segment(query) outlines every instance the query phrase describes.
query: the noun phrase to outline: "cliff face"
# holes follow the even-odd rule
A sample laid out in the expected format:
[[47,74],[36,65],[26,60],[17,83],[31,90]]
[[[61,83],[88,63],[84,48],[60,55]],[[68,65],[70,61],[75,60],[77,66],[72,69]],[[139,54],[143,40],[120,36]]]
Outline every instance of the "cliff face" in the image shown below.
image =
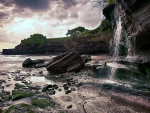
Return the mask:
[[21,44],[17,45],[14,49],[3,49],[3,50],[2,54],[7,55],[15,55],[32,54],[49,54],[62,53],[68,51],[76,51],[82,54],[87,54],[104,53],[108,53],[108,49],[109,45],[103,41],[94,40],[96,39],[94,38],[89,37],[86,37],[82,38],[71,38],[67,40],[60,40],[50,41],[46,41],[43,45],[37,44],[33,45],[29,44]]
[[117,33],[115,32],[118,32],[117,29],[119,25],[119,21],[121,22],[120,35],[121,39],[119,39],[120,43],[119,49],[120,53],[119,55],[132,55],[145,54],[150,55],[150,1],[148,0],[116,0],[116,3],[109,6],[104,9],[103,12],[106,17],[111,20],[112,25],[114,34],[112,38],[111,39],[110,47],[114,49],[111,49],[111,54],[114,54],[115,49],[114,46],[115,46],[114,43],[116,43],[115,36]]

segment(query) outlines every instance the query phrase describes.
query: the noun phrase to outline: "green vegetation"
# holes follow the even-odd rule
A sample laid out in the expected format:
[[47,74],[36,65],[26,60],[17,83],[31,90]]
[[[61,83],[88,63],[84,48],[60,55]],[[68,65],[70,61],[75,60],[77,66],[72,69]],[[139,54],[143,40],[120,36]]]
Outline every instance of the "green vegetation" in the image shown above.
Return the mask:
[[[20,112],[31,113],[36,113],[33,107],[33,106],[27,104],[21,103],[23,104],[17,104],[19,105],[12,106],[5,110],[4,109],[2,113],[11,113],[13,111],[16,113],[22,113]],[[17,109],[20,108],[22,109]]]
[[88,30],[81,26],[78,27],[67,31],[69,32],[66,33],[67,37],[69,35],[74,38],[75,37],[79,34],[80,34],[84,32],[88,31]]
[[30,37],[21,41],[21,44],[24,45],[24,44],[26,45],[30,44],[28,45],[34,45],[32,46],[37,45],[43,45],[46,41],[46,36],[44,36],[41,34],[32,34],[34,35],[30,35]]
[[9,113],[13,110],[15,106],[13,106],[9,107],[7,110],[3,110],[3,112],[1,113]]
[[77,36],[78,38],[85,37],[90,37],[94,39],[95,40],[99,39],[97,40],[102,41],[103,41],[108,43],[109,41],[109,39],[111,35],[111,30],[110,21],[109,20],[105,18],[101,23],[100,26],[99,26],[96,28],[92,30],[87,30],[86,32],[82,33]]
[[115,0],[109,0],[107,6],[112,4],[115,3]]
[[13,98],[12,96],[12,101],[18,100],[26,97],[31,97],[35,94],[31,91],[27,91],[19,90],[13,90],[12,92]]
[[41,98],[34,97],[31,99],[32,105],[42,108],[44,108],[48,106],[54,107],[55,105],[55,103],[54,102],[50,102],[50,100],[48,100],[45,98],[41,99]]

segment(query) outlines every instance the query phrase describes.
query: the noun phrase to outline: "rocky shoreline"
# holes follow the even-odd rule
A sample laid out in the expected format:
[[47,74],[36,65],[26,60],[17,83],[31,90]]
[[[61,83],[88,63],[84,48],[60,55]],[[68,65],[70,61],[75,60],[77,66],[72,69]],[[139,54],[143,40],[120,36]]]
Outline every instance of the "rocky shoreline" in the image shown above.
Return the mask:
[[[65,113],[91,113],[91,112],[95,113],[99,113],[99,111],[104,112],[110,112],[114,113],[119,112],[140,112],[148,113],[150,109],[150,99],[148,95],[150,94],[149,87],[143,87],[139,85],[134,86],[133,90],[128,82],[133,78],[128,78],[127,82],[120,78],[116,78],[115,80],[111,80],[106,73],[109,68],[110,63],[114,62],[110,60],[110,56],[104,57],[105,55],[100,56],[95,56],[91,58],[96,58],[87,63],[85,68],[78,72],[69,72],[58,74],[49,73],[44,67],[38,68],[25,68],[21,67],[22,61],[17,62],[12,61],[7,63],[12,64],[18,65],[20,67],[13,68],[9,67],[13,70],[6,70],[0,71],[1,85],[0,87],[1,93],[0,109],[4,109],[4,113],[9,111],[14,112],[32,112],[39,113],[37,112],[47,113],[51,112],[56,113],[64,112]],[[102,63],[105,59],[108,63]],[[2,66],[7,64],[1,62]],[[139,78],[138,83],[142,82]],[[137,88],[143,88],[140,90]],[[121,64],[126,65],[127,64]]]

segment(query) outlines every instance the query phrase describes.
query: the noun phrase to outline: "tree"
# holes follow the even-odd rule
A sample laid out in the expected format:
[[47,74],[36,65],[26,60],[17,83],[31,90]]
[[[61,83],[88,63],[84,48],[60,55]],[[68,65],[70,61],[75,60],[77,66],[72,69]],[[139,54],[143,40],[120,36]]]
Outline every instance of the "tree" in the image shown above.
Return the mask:
[[79,34],[84,32],[85,31],[87,30],[83,27],[81,26],[78,27],[71,30],[67,30],[69,31],[65,34],[68,36],[69,34],[71,37],[75,37]]

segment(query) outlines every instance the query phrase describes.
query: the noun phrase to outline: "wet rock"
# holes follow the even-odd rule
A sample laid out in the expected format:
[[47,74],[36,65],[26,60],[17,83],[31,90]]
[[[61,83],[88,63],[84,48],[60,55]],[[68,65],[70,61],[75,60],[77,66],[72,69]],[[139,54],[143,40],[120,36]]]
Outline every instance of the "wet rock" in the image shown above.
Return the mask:
[[22,83],[26,84],[29,83],[25,80],[23,80]]
[[61,91],[61,88],[58,88],[58,91]]
[[32,65],[32,60],[29,58],[27,58],[22,64],[23,67],[30,67],[28,66]]
[[67,110],[68,109],[72,108],[72,105],[68,105],[70,106],[67,106]]
[[20,70],[18,70],[14,73],[20,73]]
[[74,78],[70,78],[65,80],[68,82],[71,82],[73,79]]
[[0,84],[1,86],[3,82],[7,82],[4,80],[0,80]]
[[39,74],[42,74],[43,72],[44,71],[40,71]]
[[53,88],[53,85],[49,84],[51,85],[47,84],[45,84],[42,90],[42,92],[46,92],[48,88]]
[[73,87],[72,86],[71,91],[75,91],[77,89]]
[[59,72],[61,73],[73,71],[80,70],[84,68],[84,62],[82,58],[79,53],[73,52],[67,52],[65,53],[60,55],[54,58],[47,64],[46,65],[47,70],[50,71],[55,72]]
[[71,84],[71,82],[68,82],[67,85],[70,86]]
[[13,84],[7,84],[6,87],[8,87]]
[[68,84],[64,84],[63,87],[66,87],[67,85]]
[[53,90],[49,92],[49,95],[54,95],[55,94],[55,90]]
[[77,86],[79,87],[83,85],[83,82],[80,82]]
[[66,90],[65,94],[67,94],[71,93],[71,90]]
[[[39,66],[34,66],[41,63],[44,63],[44,60],[43,59],[33,60],[29,59],[31,58],[27,58],[22,64],[23,67],[35,67],[33,66],[37,67],[41,67]],[[43,65],[42,64],[42,66],[43,66]]]
[[68,86],[66,86],[65,85],[64,90],[68,90]]
[[0,72],[0,75],[6,75],[6,73],[2,72]]
[[58,89],[58,86],[54,84],[52,87],[55,89]]

